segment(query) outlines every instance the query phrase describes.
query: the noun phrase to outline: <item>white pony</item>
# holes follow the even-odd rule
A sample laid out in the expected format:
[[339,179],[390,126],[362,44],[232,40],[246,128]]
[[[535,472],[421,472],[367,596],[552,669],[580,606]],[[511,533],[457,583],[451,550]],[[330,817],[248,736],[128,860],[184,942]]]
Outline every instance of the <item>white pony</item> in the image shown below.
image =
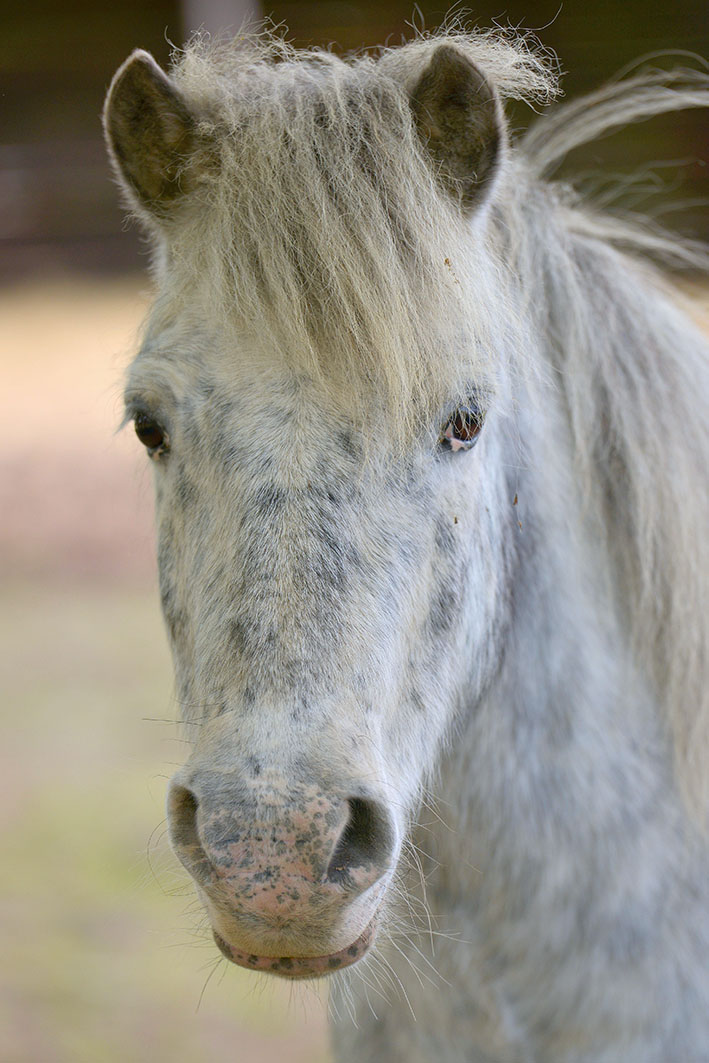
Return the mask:
[[603,215],[548,177],[568,150],[619,125],[666,111],[709,104],[709,78],[701,72],[643,73],[542,117],[527,135],[509,142],[503,99],[550,100],[556,81],[539,52],[523,36],[449,31],[396,48],[344,60],[320,51],[296,52],[270,34],[188,46],[167,76],[145,52],[135,52],[115,75],[104,112],[109,150],[128,201],[154,238],[157,296],[127,385],[126,406],[155,471],[161,592],[192,755],[169,786],[169,822],[173,849],[194,878],[221,952],[236,964],[298,980],[341,971],[333,981],[334,1049],[338,1061],[405,1063],[698,1063],[709,1058],[709,848],[707,841],[709,498],[709,349],[652,258],[706,267],[707,253],[636,220]]

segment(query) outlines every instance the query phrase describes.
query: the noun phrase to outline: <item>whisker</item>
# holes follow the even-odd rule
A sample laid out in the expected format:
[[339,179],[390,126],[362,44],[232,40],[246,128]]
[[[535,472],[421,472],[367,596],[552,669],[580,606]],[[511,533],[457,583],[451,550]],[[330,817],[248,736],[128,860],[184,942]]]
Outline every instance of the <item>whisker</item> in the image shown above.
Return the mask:
[[214,960],[210,971],[203,985],[195,1010],[195,1014],[198,1013],[208,985],[221,964],[225,962],[223,957],[217,956],[216,960]]

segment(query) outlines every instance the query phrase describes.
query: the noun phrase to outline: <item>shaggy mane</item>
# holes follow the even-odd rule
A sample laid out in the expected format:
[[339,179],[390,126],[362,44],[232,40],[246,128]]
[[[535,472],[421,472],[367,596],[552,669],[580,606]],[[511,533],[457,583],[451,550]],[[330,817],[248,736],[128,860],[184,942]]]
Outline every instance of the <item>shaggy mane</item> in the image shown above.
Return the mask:
[[412,123],[409,95],[439,42],[448,40],[478,64],[503,97],[545,104],[558,90],[550,64],[528,38],[504,32],[446,32],[380,53],[343,59],[324,51],[296,51],[268,32],[220,44],[197,38],[176,59],[173,75],[200,120],[199,209],[176,224],[170,243],[179,276],[180,257],[191,263],[184,284],[194,284],[195,249],[212,306],[297,368],[331,381],[356,416],[377,399],[405,425],[478,386],[492,387],[502,362],[524,375],[521,352],[536,349],[524,339],[532,321],[537,346],[559,374],[575,439],[579,479],[615,560],[619,590],[637,645],[661,696],[677,752],[678,778],[695,808],[706,807],[709,746],[709,492],[705,489],[709,455],[709,350],[648,256],[701,269],[709,267],[709,252],[630,217],[603,215],[548,178],[569,151],[616,128],[670,110],[709,105],[709,78],[704,72],[643,72],[542,117],[514,146],[490,204],[469,225],[441,194]]
[[709,248],[699,242],[682,240],[641,216],[602,213],[568,189],[550,184],[548,178],[573,149],[625,126],[670,111],[709,106],[709,75],[699,70],[649,70],[610,84],[591,95],[555,109],[532,127],[520,143],[524,165],[542,197],[536,210],[532,207],[519,231],[518,254],[513,267],[534,306],[544,308],[539,323],[561,377],[575,439],[578,476],[615,564],[616,592],[647,674],[653,677],[674,743],[677,779],[691,809],[705,823],[709,796],[709,541],[705,530],[709,527],[709,345],[706,334],[693,324],[693,309],[657,265],[679,267],[705,277],[709,269]]

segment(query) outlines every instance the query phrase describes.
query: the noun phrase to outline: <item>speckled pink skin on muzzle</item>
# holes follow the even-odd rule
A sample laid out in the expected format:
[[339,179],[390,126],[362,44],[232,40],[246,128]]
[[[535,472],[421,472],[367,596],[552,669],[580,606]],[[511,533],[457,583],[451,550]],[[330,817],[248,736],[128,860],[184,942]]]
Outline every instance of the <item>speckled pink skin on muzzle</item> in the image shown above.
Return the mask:
[[205,771],[171,783],[168,808],[171,841],[177,855],[194,879],[210,919],[216,944],[229,960],[244,967],[293,979],[321,977],[349,966],[365,956],[376,935],[378,910],[395,862],[395,831],[382,803],[370,796],[329,795],[314,786],[289,787],[262,784],[258,787],[242,785],[235,776]]

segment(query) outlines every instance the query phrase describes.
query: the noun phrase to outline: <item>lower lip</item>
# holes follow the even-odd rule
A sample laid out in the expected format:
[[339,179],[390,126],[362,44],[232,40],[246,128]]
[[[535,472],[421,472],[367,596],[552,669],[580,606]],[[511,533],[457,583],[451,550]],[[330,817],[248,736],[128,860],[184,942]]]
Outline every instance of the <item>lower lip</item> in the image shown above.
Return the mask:
[[295,979],[317,978],[332,974],[353,964],[363,957],[371,946],[374,936],[374,919],[355,942],[340,951],[323,956],[289,957],[279,957],[259,956],[242,951],[230,945],[214,931],[214,940],[223,955],[232,962],[250,970],[274,974],[284,978]]

